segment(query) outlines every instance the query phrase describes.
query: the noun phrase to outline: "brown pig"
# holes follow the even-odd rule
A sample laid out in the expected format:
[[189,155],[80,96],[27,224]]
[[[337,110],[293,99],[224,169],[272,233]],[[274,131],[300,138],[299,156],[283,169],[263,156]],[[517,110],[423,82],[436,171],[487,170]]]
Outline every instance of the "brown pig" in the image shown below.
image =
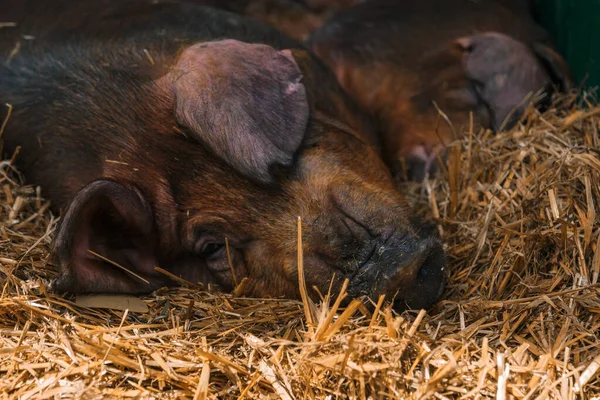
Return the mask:
[[474,115],[475,129],[479,126],[496,130],[514,125],[520,118],[529,98],[544,89],[548,95],[553,87],[567,91],[572,84],[566,61],[550,47],[546,33],[530,18],[528,1],[512,0],[370,0],[337,14],[311,37],[310,46],[335,72],[341,84],[362,107],[379,121],[384,147],[384,157],[396,174],[407,173],[409,177],[421,180],[435,165],[439,155],[443,156],[445,147],[468,128],[470,112]]
[[[61,2],[43,3],[15,27],[12,38],[32,37],[16,51],[9,34],[0,41],[0,51],[7,56],[0,63],[0,103],[14,107],[4,131],[4,148],[8,155],[21,146],[17,164],[29,183],[39,185],[62,217],[54,238],[53,256],[60,270],[53,290],[75,292],[145,293],[175,282],[155,269],[156,265],[189,282],[211,283],[227,291],[247,277],[246,295],[298,297],[297,218],[302,217],[304,268],[308,290],[337,291],[347,278],[350,297],[386,295],[399,308],[427,308],[437,300],[444,286],[446,259],[442,245],[409,223],[409,211],[379,153],[378,144],[370,124],[339,87],[332,72],[297,43],[261,23],[220,11],[191,4],[152,4],[141,6],[126,2],[110,11],[94,1],[79,3],[88,12],[70,8],[49,12]],[[78,16],[79,20],[62,20],[64,14]],[[7,111],[0,108],[0,119],[6,118]]]

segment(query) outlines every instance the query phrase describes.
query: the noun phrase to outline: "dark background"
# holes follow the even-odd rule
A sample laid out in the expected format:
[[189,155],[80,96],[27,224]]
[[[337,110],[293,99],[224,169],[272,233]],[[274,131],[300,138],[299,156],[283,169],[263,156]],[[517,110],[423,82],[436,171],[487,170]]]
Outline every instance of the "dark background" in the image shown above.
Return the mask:
[[540,23],[552,34],[559,49],[565,57],[571,68],[577,83],[584,82],[586,87],[600,86],[600,0],[535,0],[535,14]]

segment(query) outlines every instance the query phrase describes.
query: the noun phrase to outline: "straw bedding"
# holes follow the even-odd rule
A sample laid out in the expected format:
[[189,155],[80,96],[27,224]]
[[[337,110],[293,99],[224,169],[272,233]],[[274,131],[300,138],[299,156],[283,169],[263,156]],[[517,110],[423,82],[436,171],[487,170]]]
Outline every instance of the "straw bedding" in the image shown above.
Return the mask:
[[600,287],[600,230],[597,206],[600,202],[600,109],[588,103],[594,99],[571,97],[561,98],[544,115],[530,109],[527,120],[511,131],[499,134],[471,131],[451,149],[447,171],[421,185],[412,184],[403,187],[415,208],[436,220],[450,256],[449,285],[441,302],[432,310],[397,315],[381,302],[372,313],[355,301],[345,308],[338,307],[336,292],[326,304],[278,299],[252,299],[192,288],[164,289],[143,298],[141,304],[116,298],[116,310],[84,307],[71,296],[57,296],[45,290],[57,271],[47,258],[56,221],[38,189],[25,185],[9,160],[1,164],[0,269],[0,398],[36,399],[51,398],[254,398],[258,399],[495,398],[501,399],[590,398],[600,395],[599,367]]

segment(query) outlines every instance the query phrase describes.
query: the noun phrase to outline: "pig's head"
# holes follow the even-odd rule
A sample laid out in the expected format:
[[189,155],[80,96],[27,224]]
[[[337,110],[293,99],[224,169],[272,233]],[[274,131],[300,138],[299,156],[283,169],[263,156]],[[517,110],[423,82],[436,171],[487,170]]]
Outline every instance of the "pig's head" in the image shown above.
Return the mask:
[[528,104],[544,89],[547,95],[555,87],[564,90],[571,88],[571,80],[568,67],[560,55],[544,44],[536,43],[530,46],[507,35],[495,32],[484,32],[450,41],[434,49],[423,48],[420,58],[408,60],[400,48],[394,48],[386,41],[377,41],[375,50],[362,43],[358,50],[342,40],[345,29],[352,29],[350,23],[347,27],[341,26],[325,27],[310,40],[312,48],[335,72],[341,84],[362,107],[379,121],[383,140],[386,160],[397,174],[406,173],[410,179],[422,180],[427,172],[433,171],[439,158],[444,158],[446,146],[466,132],[473,114],[474,130],[480,127],[494,129],[509,128],[519,120]]
[[54,285],[57,291],[143,293],[177,282],[154,270],[156,265],[187,281],[212,283],[228,291],[246,277],[245,293],[256,296],[298,296],[297,221],[301,216],[306,287],[313,293],[339,290],[345,278],[349,279],[348,292],[352,297],[385,295],[399,307],[426,308],[434,303],[444,288],[446,257],[438,240],[425,237],[408,222],[409,213],[377,149],[368,126],[356,118],[356,113],[328,72],[303,50],[278,51],[268,46],[225,40],[194,45],[184,50],[168,74],[150,83],[139,84],[135,99],[141,100],[126,113],[109,109],[101,111],[112,118],[128,115],[137,125],[112,123],[109,129],[121,129],[127,140],[119,150],[121,163],[105,163],[104,178],[90,183],[76,193],[65,212],[55,240],[55,254],[62,273]]

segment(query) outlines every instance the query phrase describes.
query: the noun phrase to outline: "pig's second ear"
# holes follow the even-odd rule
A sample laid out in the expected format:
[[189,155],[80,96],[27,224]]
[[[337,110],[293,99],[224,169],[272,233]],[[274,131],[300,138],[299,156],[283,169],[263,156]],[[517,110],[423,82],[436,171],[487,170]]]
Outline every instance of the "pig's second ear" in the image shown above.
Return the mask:
[[278,51],[265,45],[243,43],[235,40],[224,40],[193,45],[183,52],[174,68],[167,77],[175,96],[176,118],[178,123],[186,127],[204,144],[238,171],[249,178],[264,184],[273,184],[271,166],[291,166],[304,137],[309,117],[309,107],[300,69],[289,50]]
[[151,281],[157,261],[155,252],[156,238],[153,212],[139,191],[108,180],[97,180],[87,185],[77,193],[65,212],[59,225],[55,239],[53,255],[60,268],[60,275],[52,286],[52,291],[78,293],[96,292],[111,293],[141,293],[153,291],[157,285]]
[[574,87],[574,82],[571,71],[565,59],[560,54],[550,47],[544,44],[536,43],[531,47],[548,72],[554,84],[557,85],[558,89],[564,92],[570,91]]

